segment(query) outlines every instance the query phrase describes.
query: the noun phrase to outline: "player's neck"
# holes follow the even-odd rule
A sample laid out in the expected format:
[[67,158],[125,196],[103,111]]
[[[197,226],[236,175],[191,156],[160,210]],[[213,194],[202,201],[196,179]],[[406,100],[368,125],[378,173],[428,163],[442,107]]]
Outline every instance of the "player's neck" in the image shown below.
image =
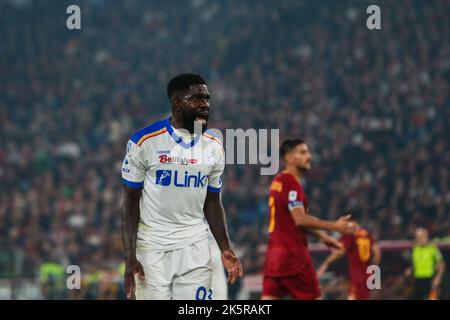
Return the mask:
[[173,116],[171,116],[170,119],[170,123],[174,129],[184,129],[184,125],[183,121],[182,121],[178,119]]
[[297,168],[289,166],[286,166],[284,172],[290,174],[295,177],[298,181],[300,181],[302,176],[301,171],[300,172]]
[[179,132],[176,133],[182,133],[186,132],[183,130],[187,130],[191,136],[194,132],[193,131],[186,127],[185,123],[180,119],[175,118],[177,117],[171,116],[169,122],[171,126],[175,129],[179,131]]

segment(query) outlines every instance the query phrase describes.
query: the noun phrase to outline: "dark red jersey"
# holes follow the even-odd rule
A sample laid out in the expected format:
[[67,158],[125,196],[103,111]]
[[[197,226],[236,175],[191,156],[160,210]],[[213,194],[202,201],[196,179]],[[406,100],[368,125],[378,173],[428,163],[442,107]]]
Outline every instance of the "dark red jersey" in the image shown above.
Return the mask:
[[341,240],[345,248],[348,262],[349,274],[350,282],[354,285],[365,285],[368,277],[367,270],[368,266],[371,264],[372,254],[372,249],[374,242],[373,238],[367,230],[363,228],[359,228],[353,235],[342,235]]
[[306,211],[308,207],[308,200],[300,183],[294,176],[286,172],[280,172],[274,179],[270,187],[269,200],[269,241],[266,255],[265,268],[265,276],[289,276],[301,273],[305,265],[312,264],[308,249],[307,239],[305,232],[301,227],[297,227],[291,214],[292,209],[298,207],[304,207]]

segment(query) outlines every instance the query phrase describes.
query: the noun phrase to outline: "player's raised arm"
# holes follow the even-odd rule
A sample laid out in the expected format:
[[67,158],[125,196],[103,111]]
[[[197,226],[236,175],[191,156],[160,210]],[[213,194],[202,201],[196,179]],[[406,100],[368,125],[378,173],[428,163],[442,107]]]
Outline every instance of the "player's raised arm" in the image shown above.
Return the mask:
[[207,194],[204,207],[204,213],[213,235],[217,242],[222,253],[222,260],[227,271],[228,275],[228,280],[230,283],[234,283],[238,276],[243,276],[243,269],[240,261],[231,248],[230,245],[226,224],[225,212],[221,200],[221,196],[220,192],[214,192],[208,191]]

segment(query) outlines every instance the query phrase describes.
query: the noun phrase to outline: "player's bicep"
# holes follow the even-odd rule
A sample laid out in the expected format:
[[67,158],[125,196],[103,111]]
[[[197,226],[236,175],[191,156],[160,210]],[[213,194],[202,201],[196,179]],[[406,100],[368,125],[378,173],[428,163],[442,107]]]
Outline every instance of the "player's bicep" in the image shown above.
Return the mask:
[[142,188],[143,187],[137,188],[130,187],[126,185],[124,187],[124,191],[125,197],[127,201],[139,201],[142,193]]
[[296,206],[298,207],[293,207],[290,211],[291,215],[294,220],[295,224],[297,225],[301,224],[302,221],[304,216],[306,216],[306,212],[304,207],[302,206]]
[[215,207],[220,206],[222,205],[221,198],[221,193],[219,192],[215,192],[207,191],[207,193],[204,204],[204,207],[208,207],[215,206]]

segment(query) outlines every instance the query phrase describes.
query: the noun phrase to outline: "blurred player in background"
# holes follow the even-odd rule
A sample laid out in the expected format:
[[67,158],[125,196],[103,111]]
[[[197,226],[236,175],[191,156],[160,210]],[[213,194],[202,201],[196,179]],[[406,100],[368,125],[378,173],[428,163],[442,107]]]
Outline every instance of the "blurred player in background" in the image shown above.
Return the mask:
[[[318,270],[318,277],[320,278],[331,265],[345,254],[347,255],[349,279],[350,281],[348,300],[368,300],[370,297],[370,290],[367,285],[367,280],[369,276],[366,269],[372,264],[379,265],[381,260],[381,249],[367,229],[359,226],[353,234],[345,234],[341,236],[340,241],[342,245],[342,249],[332,249],[332,253],[328,256]],[[355,222],[357,222],[353,219],[351,220]]]
[[292,298],[308,300],[321,298],[321,291],[308,249],[306,233],[311,234],[330,247],[340,248],[341,246],[336,239],[315,229],[322,229],[344,233],[352,233],[357,225],[349,220],[350,216],[342,217],[336,221],[326,221],[310,216],[308,208],[308,201],[300,181],[303,175],[311,169],[312,156],[307,144],[303,140],[297,139],[288,139],[283,142],[280,148],[280,156],[286,163],[285,170],[278,174],[271,183],[269,197],[269,239],[264,270],[262,299],[265,300],[282,298],[289,294]]
[[415,232],[415,244],[412,250],[412,268],[408,268],[405,272],[407,276],[413,275],[414,281],[414,295],[412,298],[417,300],[422,299],[437,300],[439,295],[439,290],[445,269],[445,263],[438,247],[429,241],[429,235],[427,230],[423,228],[418,228]]
[[220,193],[222,184],[220,178],[225,165],[223,148],[220,141],[206,131],[210,105],[210,95],[205,81],[201,76],[193,74],[182,74],[172,78],[167,87],[167,93],[171,103],[172,114],[170,118],[156,122],[134,134],[128,142],[127,151],[122,167],[122,177],[125,184],[125,197],[122,221],[122,236],[126,254],[125,279],[125,289],[129,299],[135,289],[137,299],[195,299],[199,300],[212,299],[214,295],[211,289],[211,254],[208,234],[210,229],[220,249],[222,261],[228,273],[228,280],[233,284],[237,277],[242,275],[242,265],[230,246]]

